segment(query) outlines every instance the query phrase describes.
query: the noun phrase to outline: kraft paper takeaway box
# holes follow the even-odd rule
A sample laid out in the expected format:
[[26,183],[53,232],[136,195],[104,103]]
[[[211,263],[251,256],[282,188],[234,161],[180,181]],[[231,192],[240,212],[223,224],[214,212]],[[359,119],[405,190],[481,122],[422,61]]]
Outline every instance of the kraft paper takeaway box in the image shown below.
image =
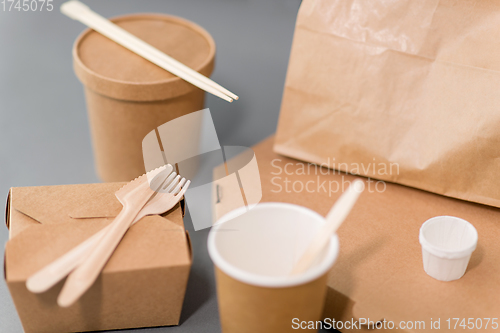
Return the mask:
[[[393,322],[400,332],[428,332],[431,328],[431,323],[440,320],[440,332],[463,330],[462,322],[469,326],[468,318],[473,318],[474,325],[482,323],[482,328],[469,331],[497,332],[500,327],[500,241],[500,209],[450,198],[416,189],[390,183],[377,183],[372,180],[339,230],[340,252],[327,281],[328,289],[324,312],[325,318],[359,324],[354,329],[339,328],[343,332],[368,331],[366,325],[360,326],[359,319],[384,320]],[[254,150],[260,174],[262,191],[262,202],[286,202],[308,207],[324,216],[341,194],[343,184],[346,189],[356,177],[289,158],[273,153],[273,137],[255,146]],[[467,271],[461,279],[450,282],[437,281],[423,271],[421,248],[418,238],[420,226],[428,219],[440,215],[451,215],[465,219],[474,225],[479,235],[478,245],[470,260]],[[216,175],[214,189],[219,188],[219,195],[213,198],[216,218],[238,206],[239,202],[231,199],[240,192],[237,188],[234,195],[217,173],[224,172],[224,166],[213,171]],[[394,332],[395,329],[377,329],[376,332]],[[453,329],[456,322],[455,318],[459,318],[457,329]],[[247,185],[245,193],[253,190]],[[489,326],[485,327],[489,317]]]
[[123,207],[113,194],[125,183],[96,184],[11,188],[6,211],[6,221],[10,231],[10,236],[5,248],[5,278],[25,332],[73,332],[171,325],[178,325],[192,259],[189,238],[183,226],[183,209],[180,204],[162,216],[155,215],[144,218],[130,228],[96,282],[75,304],[68,308],[60,308],[55,301],[63,285],[63,280],[44,294],[33,294],[26,289],[25,282],[29,276],[68,251],[111,222]]

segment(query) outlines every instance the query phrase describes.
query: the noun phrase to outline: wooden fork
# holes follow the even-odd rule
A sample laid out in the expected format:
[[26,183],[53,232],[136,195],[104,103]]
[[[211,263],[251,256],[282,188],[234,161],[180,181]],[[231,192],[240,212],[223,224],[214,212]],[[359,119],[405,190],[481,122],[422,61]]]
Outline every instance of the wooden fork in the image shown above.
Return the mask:
[[[28,278],[26,283],[27,289],[34,293],[41,293],[46,291],[56,284],[82,263],[85,259],[111,226],[112,225],[108,225],[80,244]],[[132,225],[147,215],[156,215],[161,214],[170,210],[180,201],[190,185],[190,180],[185,183],[181,181],[179,184],[183,188],[177,192],[172,192],[177,200],[170,200],[170,197],[161,193],[156,194],[143,208],[134,220]],[[164,183],[169,184],[177,174],[172,172]],[[122,187],[116,194],[117,197],[121,197]]]
[[[167,172],[165,172],[161,178],[159,173],[155,176],[148,173],[136,179],[131,186],[126,185],[118,198],[124,206],[124,208],[111,224],[109,228],[84,260],[75,270],[71,272],[58,298],[58,304],[63,307],[67,307],[74,303],[92,285],[109,259],[115,249],[135,218],[146,204],[155,194],[165,196],[164,200],[177,203],[181,197],[175,195],[186,181],[178,176],[172,180],[167,177],[170,173],[171,169]],[[167,185],[166,193],[159,193],[159,191]],[[148,182],[148,178],[153,180]],[[169,183],[165,182],[169,179]]]

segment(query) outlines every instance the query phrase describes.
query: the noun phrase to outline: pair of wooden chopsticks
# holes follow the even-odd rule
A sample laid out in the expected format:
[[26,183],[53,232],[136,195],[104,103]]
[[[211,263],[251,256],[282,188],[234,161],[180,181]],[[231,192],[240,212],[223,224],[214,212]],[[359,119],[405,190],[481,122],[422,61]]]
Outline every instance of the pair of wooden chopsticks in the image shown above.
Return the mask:
[[82,23],[117,43],[162,68],[207,92],[219,97],[229,102],[239,99],[239,97],[210,79],[169,56],[123,29],[93,11],[87,6],[76,0],[71,0],[61,5],[61,12],[69,17]]

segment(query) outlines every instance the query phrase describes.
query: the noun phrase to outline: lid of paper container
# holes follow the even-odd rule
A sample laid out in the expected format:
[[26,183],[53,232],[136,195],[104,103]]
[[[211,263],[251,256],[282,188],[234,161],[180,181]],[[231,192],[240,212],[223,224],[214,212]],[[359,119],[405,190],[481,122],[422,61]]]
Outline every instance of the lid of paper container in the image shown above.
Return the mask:
[[[162,100],[182,95],[199,88],[194,86],[109,39],[91,29],[87,29],[79,36],[74,45],[73,50],[74,68],[77,76],[86,87],[98,93],[112,98],[133,101],[143,101]],[[199,26],[187,20],[172,16],[155,14],[135,14],[110,19],[114,23],[179,61],[208,77],[214,69],[215,44],[209,33]]]

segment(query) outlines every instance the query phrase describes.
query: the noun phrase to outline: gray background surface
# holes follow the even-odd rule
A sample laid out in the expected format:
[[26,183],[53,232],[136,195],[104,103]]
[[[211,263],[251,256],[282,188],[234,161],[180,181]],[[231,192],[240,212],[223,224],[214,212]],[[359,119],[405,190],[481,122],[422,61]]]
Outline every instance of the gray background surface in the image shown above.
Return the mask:
[[[93,160],[83,90],[72,69],[71,48],[76,37],[84,29],[83,25],[60,14],[59,7],[62,1],[54,1],[54,10],[50,12],[4,12],[0,2],[0,193],[6,198],[9,187],[100,182],[94,171]],[[198,23],[211,33],[217,45],[216,67],[212,79],[240,95],[240,100],[231,104],[207,95],[206,104],[211,110],[218,133],[221,145],[251,146],[273,133],[276,127],[299,0],[149,0],[143,1],[119,0],[84,0],[93,10],[107,17],[136,12],[157,12],[177,15]],[[207,229],[194,232],[188,215],[185,222],[193,240],[194,259],[180,326],[138,330],[158,332],[220,332],[212,265],[206,250]],[[22,332],[22,328],[3,278],[0,287],[0,333]],[[0,225],[0,241],[6,243],[9,231]],[[209,209],[208,203],[199,209]]]

